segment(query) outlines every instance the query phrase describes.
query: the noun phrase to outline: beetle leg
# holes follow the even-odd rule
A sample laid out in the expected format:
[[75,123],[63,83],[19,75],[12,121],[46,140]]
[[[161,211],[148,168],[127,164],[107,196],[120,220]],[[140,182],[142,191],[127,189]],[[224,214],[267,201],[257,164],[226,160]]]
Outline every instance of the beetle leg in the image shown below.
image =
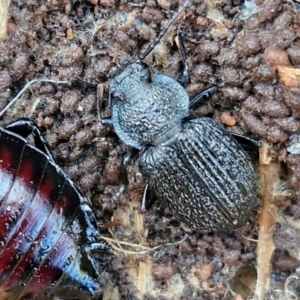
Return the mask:
[[141,209],[140,208],[141,212],[146,212],[147,208],[146,210],[146,201],[148,188],[148,184],[146,184],[143,194]]
[[127,166],[132,163],[136,161],[138,157],[139,151],[139,150],[135,148],[131,148],[126,154],[123,158],[122,161],[121,167],[120,180],[123,186],[124,184],[125,188],[128,184],[128,179]]
[[187,62],[186,49],[184,45],[183,36],[183,28],[185,24],[185,19],[184,19],[179,26],[177,31],[178,43],[179,52],[180,54],[183,66],[183,70],[182,73],[178,76],[177,81],[185,88],[189,80],[189,67]]
[[[123,184],[122,185],[120,189],[123,187],[125,188],[128,184],[128,179],[127,166],[135,161],[138,157],[140,150],[139,150],[135,148],[131,148],[129,152],[123,157],[121,168],[121,174],[120,179]],[[140,207],[141,212],[145,212],[152,207],[152,206],[156,200],[156,198],[154,194],[150,189],[148,184],[146,184],[143,195],[142,201],[141,208]],[[116,198],[116,195],[113,197]]]
[[228,132],[236,139],[238,143],[243,144],[249,144],[255,147],[256,148],[258,148],[262,146],[261,142],[256,140],[240,134],[233,132]]
[[88,87],[97,88],[98,84],[95,83],[87,80],[82,79],[78,77],[74,77],[76,78],[71,78],[70,83],[70,84],[75,86],[78,87],[78,86],[82,89],[86,87]]
[[45,139],[44,139],[40,130],[36,123],[26,118],[22,118],[5,126],[5,130],[6,129],[19,135],[25,138],[32,134],[34,138],[34,142],[36,147],[37,148],[47,155],[49,160],[55,163],[55,161],[47,143]]
[[146,184],[143,195],[141,209],[140,207],[141,212],[145,212],[152,207],[152,206],[156,200],[156,198],[154,194],[149,187],[149,184]]
[[104,85],[102,84],[98,84],[97,87],[96,97],[97,107],[97,111],[98,119],[101,123],[102,119],[101,114],[102,109],[104,89]]
[[[206,101],[208,97],[218,89],[217,86],[213,86],[207,89],[206,89],[197,95],[190,101],[190,105],[189,106],[191,110],[193,108],[197,105],[202,104]],[[256,148],[262,147],[261,146],[261,142],[242,135],[232,132],[228,132],[240,143],[251,144]]]
[[[178,76],[177,81],[185,88],[189,80],[189,68],[187,60],[186,51],[186,50],[183,39],[183,28],[186,22],[186,19],[184,19],[179,26],[177,31],[178,43],[178,48],[181,58],[183,66],[183,70],[181,74]],[[217,90],[217,86],[213,86],[203,91],[194,97],[190,102],[190,109],[191,109],[205,98],[208,97]]]
[[217,86],[213,86],[207,89],[206,89],[198,94],[190,101],[189,108],[192,109],[196,106],[194,105],[200,104],[198,103],[204,104],[202,103],[208,100],[207,98],[213,94],[218,89]]
[[111,200],[115,202],[116,202],[126,189],[126,188],[128,185],[128,179],[127,166],[131,163],[135,161],[138,157],[139,150],[134,148],[131,148],[129,152],[124,156],[122,160],[121,167],[120,175],[119,179],[121,183],[119,190],[112,196]]
[[191,1],[190,0],[186,0],[178,9],[178,10],[173,16],[162,29],[159,34],[154,40],[139,57],[140,58],[136,61],[139,63],[142,62],[145,58],[154,48],[159,42],[165,34],[169,28],[180,15],[191,3]]

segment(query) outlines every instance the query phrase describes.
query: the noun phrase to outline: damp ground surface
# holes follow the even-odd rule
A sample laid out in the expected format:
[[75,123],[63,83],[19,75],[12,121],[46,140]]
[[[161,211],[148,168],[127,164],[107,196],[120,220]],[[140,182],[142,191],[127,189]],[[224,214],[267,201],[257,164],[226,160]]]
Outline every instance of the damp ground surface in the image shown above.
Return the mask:
[[[300,226],[297,220],[300,216],[300,97],[298,68],[300,64],[300,5],[295,1],[267,0],[245,1],[196,1],[186,9],[186,24],[182,27],[190,70],[190,79],[187,90],[191,98],[204,89],[217,84],[218,90],[208,101],[193,112],[197,116],[209,115],[223,125],[226,129],[262,141],[263,145],[259,155],[255,149],[251,152],[260,182],[261,189],[257,206],[247,224],[238,230],[217,232],[190,232],[162,207],[157,202],[145,215],[139,212],[145,184],[136,162],[128,167],[129,183],[126,191],[117,202],[113,200],[120,187],[121,160],[129,149],[118,138],[112,129],[104,126],[98,121],[96,103],[96,84],[104,99],[103,117],[111,113],[105,106],[108,95],[108,82],[129,63],[135,61],[177,9],[177,1],[160,0],[143,2],[138,1],[91,0],[87,1],[47,0],[11,1],[7,18],[7,33],[0,27],[4,39],[0,44],[0,104],[1,108],[18,93],[30,79],[47,78],[70,81],[70,85],[54,84],[39,84],[32,86],[4,116],[0,123],[6,124],[21,117],[29,117],[41,127],[58,163],[88,197],[95,213],[103,236],[115,249],[115,256],[95,253],[103,286],[103,292],[99,299],[196,299],[296,299],[300,297]],[[145,60],[153,73],[163,73],[177,78],[182,68],[181,60],[176,42],[176,31],[181,18],[168,31],[157,48]]]

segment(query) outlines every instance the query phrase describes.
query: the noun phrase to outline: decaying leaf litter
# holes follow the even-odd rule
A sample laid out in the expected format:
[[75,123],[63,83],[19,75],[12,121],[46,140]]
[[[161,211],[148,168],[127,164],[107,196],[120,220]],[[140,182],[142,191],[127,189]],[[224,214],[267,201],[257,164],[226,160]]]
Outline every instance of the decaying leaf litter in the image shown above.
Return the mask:
[[[189,16],[185,28],[185,38],[191,74],[188,90],[191,97],[204,88],[217,83],[219,90],[206,105],[197,110],[197,116],[208,115],[221,122],[230,130],[255,137],[264,142],[256,168],[261,181],[260,205],[247,225],[236,231],[211,233],[205,232],[188,233],[162,208],[156,205],[145,215],[139,213],[144,183],[136,165],[129,166],[129,187],[117,204],[110,199],[118,189],[121,158],[128,149],[121,143],[113,132],[97,121],[95,88],[82,84],[66,86],[47,84],[32,87],[2,120],[3,124],[29,114],[45,130],[45,134],[59,163],[87,194],[92,202],[104,235],[113,240],[117,255],[113,257],[98,257],[104,289],[103,299],[230,299],[297,299],[300,294],[300,276],[299,225],[297,221],[300,215],[299,182],[299,69],[300,58],[299,35],[299,4],[295,1],[196,1],[188,10]],[[150,1],[138,3],[127,3],[112,1],[49,1],[42,4],[34,0],[21,3],[1,0],[2,23],[7,20],[7,31],[1,23],[0,66],[0,102],[2,107],[31,79],[45,77],[62,80],[78,78],[103,85],[106,97],[108,77],[116,73],[126,61],[132,61],[158,33],[162,24],[170,18],[178,5],[170,1]],[[154,72],[162,72],[177,78],[181,65],[175,39],[177,22],[166,35],[154,54],[145,59]],[[36,110],[31,110],[35,102]]]

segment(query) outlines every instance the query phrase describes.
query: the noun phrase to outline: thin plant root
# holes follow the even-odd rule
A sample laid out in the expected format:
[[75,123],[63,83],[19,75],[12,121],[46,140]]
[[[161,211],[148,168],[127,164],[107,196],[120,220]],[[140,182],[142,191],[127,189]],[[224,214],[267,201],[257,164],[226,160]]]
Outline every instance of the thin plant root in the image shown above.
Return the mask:
[[[19,99],[24,92],[32,85],[36,83],[45,83],[63,84],[67,84],[70,82],[66,81],[53,80],[51,79],[43,78],[41,79],[34,79],[28,82],[16,96],[0,111],[0,117],[13,105],[18,102]],[[37,104],[35,104],[34,107],[34,109],[32,108],[31,107],[31,111],[34,110],[36,107]]]
[[[180,244],[181,243],[187,238],[185,237],[181,240],[177,242],[171,243],[167,243],[156,246],[152,248],[137,244],[129,243],[130,242],[121,241],[103,236],[99,238],[103,240],[106,242],[111,246],[114,251],[123,253],[126,256],[131,254],[136,255],[143,255],[150,252],[158,249],[162,247]],[[130,247],[143,249],[140,251],[136,251],[128,250],[124,249],[121,245],[129,246]],[[117,246],[114,245],[117,244]]]
[[276,225],[277,206],[274,203],[274,197],[276,194],[279,178],[279,163],[271,161],[266,155],[268,145],[263,142],[263,146],[260,155],[260,165],[259,170],[262,186],[261,190],[262,208],[259,223],[260,227],[259,232],[257,252],[257,282],[255,292],[255,296],[257,300],[261,300],[265,299],[265,295],[269,288],[271,269],[271,259],[275,248],[273,240],[273,236]]

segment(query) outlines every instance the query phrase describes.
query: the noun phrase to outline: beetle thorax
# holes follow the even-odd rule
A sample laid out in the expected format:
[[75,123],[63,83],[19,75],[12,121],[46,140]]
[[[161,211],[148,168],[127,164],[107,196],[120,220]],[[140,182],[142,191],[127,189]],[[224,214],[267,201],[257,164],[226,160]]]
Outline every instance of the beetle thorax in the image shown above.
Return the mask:
[[113,105],[112,120],[116,132],[123,142],[138,149],[142,148],[145,145],[161,143],[168,139],[168,132],[176,133],[181,127],[182,119],[188,115],[189,99],[187,94],[183,87],[175,80],[165,75],[159,74],[155,76],[153,81],[151,82],[148,69],[141,64],[136,63],[129,66],[118,76],[111,81],[110,88],[112,95],[122,99]]

